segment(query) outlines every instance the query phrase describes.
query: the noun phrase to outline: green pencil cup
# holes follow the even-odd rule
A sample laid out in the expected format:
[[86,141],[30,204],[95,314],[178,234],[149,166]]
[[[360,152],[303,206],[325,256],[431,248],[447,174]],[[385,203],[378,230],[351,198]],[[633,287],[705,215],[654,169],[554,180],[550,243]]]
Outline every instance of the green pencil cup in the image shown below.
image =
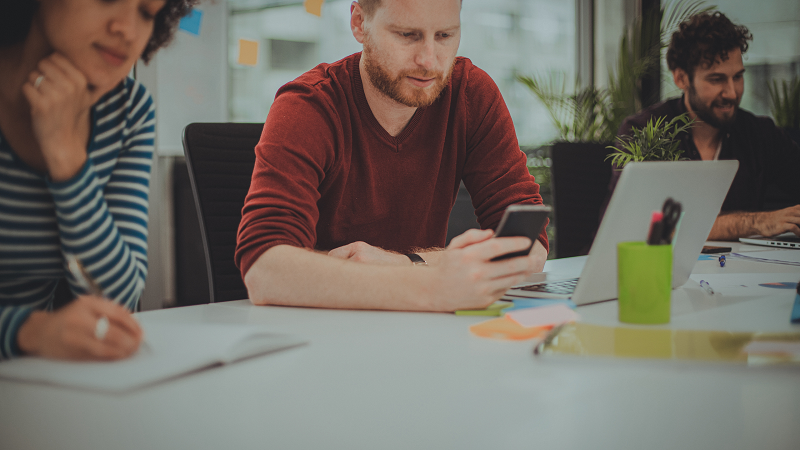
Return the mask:
[[619,321],[637,324],[660,324],[669,323],[670,319],[671,307],[670,303],[672,275],[672,245],[648,245],[644,242],[622,242],[617,245],[618,259],[618,293]]

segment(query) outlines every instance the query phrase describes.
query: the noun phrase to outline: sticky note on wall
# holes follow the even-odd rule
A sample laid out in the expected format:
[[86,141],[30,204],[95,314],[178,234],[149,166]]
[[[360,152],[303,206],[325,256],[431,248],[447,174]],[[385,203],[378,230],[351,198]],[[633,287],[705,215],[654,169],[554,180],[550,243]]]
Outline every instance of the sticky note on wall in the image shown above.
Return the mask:
[[257,65],[258,53],[258,42],[250,40],[243,39],[239,39],[239,49],[237,61],[238,64],[253,66]]
[[191,34],[198,35],[200,34],[200,31],[203,13],[202,11],[196,9],[192,9],[189,14],[181,19],[179,23],[179,29]]
[[307,12],[311,14],[321,17],[321,11],[324,0],[304,0],[304,7]]

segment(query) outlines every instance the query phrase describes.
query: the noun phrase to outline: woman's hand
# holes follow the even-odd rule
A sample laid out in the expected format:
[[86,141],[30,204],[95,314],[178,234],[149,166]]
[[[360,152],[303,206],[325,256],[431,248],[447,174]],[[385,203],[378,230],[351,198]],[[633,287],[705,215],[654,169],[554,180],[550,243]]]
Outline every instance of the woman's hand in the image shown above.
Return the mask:
[[41,151],[47,167],[48,173],[53,181],[66,181],[78,173],[85,163],[87,156],[86,151],[90,130],[90,108],[103,95],[90,88],[86,77],[65,57],[58,53],[53,53],[40,61],[35,69],[29,75],[28,80],[23,86],[23,92],[30,106],[33,132]]
[[[113,302],[94,296],[81,296],[73,302],[54,312],[38,311],[33,312],[19,330],[17,339],[20,349],[28,354],[57,359],[76,360],[115,360],[125,358],[133,354],[138,348],[142,339],[142,331],[138,323],[127,309]],[[105,317],[107,321],[107,331],[98,333],[98,323]]]

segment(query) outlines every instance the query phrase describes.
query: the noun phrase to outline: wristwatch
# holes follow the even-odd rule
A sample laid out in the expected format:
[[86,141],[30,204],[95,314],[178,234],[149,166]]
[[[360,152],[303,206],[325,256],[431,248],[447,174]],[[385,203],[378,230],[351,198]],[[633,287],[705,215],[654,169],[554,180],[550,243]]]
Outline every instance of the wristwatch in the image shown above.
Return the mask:
[[404,255],[409,258],[414,266],[425,266],[429,265],[427,263],[422,257],[415,253],[409,253]]

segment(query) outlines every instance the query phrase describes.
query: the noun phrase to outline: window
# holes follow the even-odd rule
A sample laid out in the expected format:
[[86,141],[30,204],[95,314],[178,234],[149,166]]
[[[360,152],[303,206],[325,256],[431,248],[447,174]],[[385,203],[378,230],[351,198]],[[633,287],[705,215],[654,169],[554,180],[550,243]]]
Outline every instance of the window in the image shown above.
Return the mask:
[[[334,62],[362,49],[349,30],[350,0],[327,0],[323,6],[321,18],[305,12],[301,1],[263,0],[259,1],[231,0],[228,25],[229,45],[229,118],[233,121],[264,122],[277,89],[321,62]],[[515,75],[545,74],[553,71],[564,73],[570,80],[575,76],[575,2],[552,2],[544,0],[509,0],[475,1],[465,0],[462,9],[462,38],[458,54],[469,58],[492,77],[499,87],[512,115],[521,146],[543,145],[557,136],[544,107],[526,88],[515,80]],[[259,54],[256,66],[243,66],[236,63],[239,38],[259,42]]]

